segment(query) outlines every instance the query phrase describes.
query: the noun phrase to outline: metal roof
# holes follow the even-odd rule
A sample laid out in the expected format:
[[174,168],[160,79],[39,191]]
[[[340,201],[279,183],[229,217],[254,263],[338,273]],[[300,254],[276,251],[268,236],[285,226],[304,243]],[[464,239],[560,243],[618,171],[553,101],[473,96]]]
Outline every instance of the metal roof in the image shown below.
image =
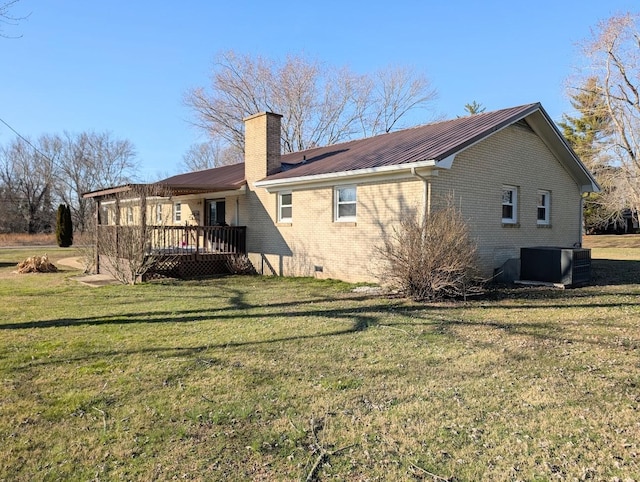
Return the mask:
[[244,163],[230,165],[182,174],[176,175],[148,185],[142,184],[129,184],[97,190],[83,194],[83,198],[108,197],[117,194],[151,186],[157,187],[163,193],[169,193],[173,195],[184,195],[200,193],[228,191],[240,189],[245,185],[244,172]]
[[266,177],[265,181],[335,173],[363,169],[369,169],[406,164],[428,160],[439,161],[463,149],[500,129],[521,119],[540,107],[537,103],[492,112],[479,114],[425,125],[371,137],[283,155],[282,162],[288,165],[286,170]]
[[83,193],[82,196],[84,198],[90,198],[108,196],[130,191],[145,186],[144,184],[133,184],[129,183],[131,184],[126,184],[88,192]]
[[245,184],[244,169],[244,163],[238,163],[236,164],[223,166],[215,168],[176,175],[154,183],[170,189],[175,195],[181,195],[205,192],[211,192],[233,190],[239,189]]
[[[285,183],[289,180],[318,176],[329,176],[356,171],[364,172],[368,170],[385,169],[406,164],[407,168],[423,161],[442,161],[487,137],[507,126],[526,118],[527,122],[578,180],[585,191],[599,191],[597,183],[573,151],[539,103],[533,103],[520,106],[443,121],[362,139],[281,155],[282,168],[280,172],[271,175],[258,182],[263,185]],[[169,189],[174,195],[178,195],[235,190],[245,186],[244,163],[231,165],[172,176],[155,184]],[[95,197],[114,193],[114,188],[86,193],[84,197]]]

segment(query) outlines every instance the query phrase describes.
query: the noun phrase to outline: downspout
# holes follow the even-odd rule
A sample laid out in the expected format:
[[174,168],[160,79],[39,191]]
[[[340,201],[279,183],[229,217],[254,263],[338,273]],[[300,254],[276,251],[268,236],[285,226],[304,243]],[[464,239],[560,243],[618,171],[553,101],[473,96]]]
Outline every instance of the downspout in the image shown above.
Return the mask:
[[424,183],[423,199],[424,207],[423,219],[426,219],[430,217],[431,209],[431,178],[423,176],[417,173],[416,168],[412,166],[411,170],[411,174],[416,177],[422,180]]
[[584,200],[588,193],[583,193],[580,197],[579,207],[579,211],[578,242],[578,246],[582,248],[582,240],[584,231],[586,227],[584,223]]

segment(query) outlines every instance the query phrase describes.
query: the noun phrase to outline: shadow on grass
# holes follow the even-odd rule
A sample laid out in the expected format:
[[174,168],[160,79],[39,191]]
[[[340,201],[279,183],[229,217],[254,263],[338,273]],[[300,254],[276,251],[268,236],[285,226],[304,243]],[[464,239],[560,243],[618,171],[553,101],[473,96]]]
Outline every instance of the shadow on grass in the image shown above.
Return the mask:
[[594,259],[592,262],[592,284],[597,286],[639,284],[640,282],[640,261],[628,260]]
[[[230,312],[222,315],[219,309],[211,310],[186,310],[170,312],[138,313],[127,313],[116,315],[80,318],[65,318],[0,324],[0,330],[14,329],[30,329],[64,327],[88,325],[110,325],[173,323],[193,323],[205,321],[228,321],[249,322],[253,319],[280,318],[313,317],[327,318],[332,320],[351,319],[355,322],[350,332],[361,331],[376,323],[377,318],[372,315],[380,315],[380,309],[371,310],[369,314],[366,308],[357,308],[314,310],[306,307],[304,303],[291,303],[290,306],[299,306],[300,310],[265,313],[261,312],[254,314],[241,312],[245,310],[264,307],[253,307],[246,305],[239,305],[240,312]],[[268,305],[265,307],[272,308],[277,305]],[[239,307],[233,307],[234,311]]]
[[[474,326],[494,330],[509,336],[526,336],[534,339],[581,343],[586,342],[616,348],[609,339],[592,340],[577,336],[560,323],[543,321],[501,321],[468,319],[464,311],[470,309],[494,309],[506,312],[530,309],[619,308],[627,306],[636,307],[637,303],[624,299],[593,300],[594,290],[554,290],[542,288],[521,288],[497,291],[496,298],[488,297],[464,303],[416,304],[403,299],[381,301],[375,296],[352,295],[334,299],[328,294],[291,301],[255,304],[248,301],[245,291],[226,288],[224,296],[228,305],[202,309],[162,310],[147,312],[132,310],[126,313],[78,317],[67,317],[0,324],[0,330],[15,330],[100,325],[117,325],[169,323],[228,322],[247,323],[269,319],[305,319],[312,323],[313,318],[334,322],[341,322],[341,326],[327,325],[326,330],[318,333],[292,333],[288,335],[244,340],[211,340],[215,343],[192,347],[150,347],[135,352],[158,352],[195,353],[209,349],[255,346],[343,336],[365,331],[372,327],[388,327],[406,331],[399,327],[424,326],[434,333],[449,337],[458,337],[457,328]],[[624,285],[640,282],[640,261],[597,260],[593,263],[594,285]],[[602,320],[594,319],[588,324],[614,326],[613,320],[607,318]],[[504,299],[526,300],[518,303],[499,303]],[[105,356],[104,352],[81,357]],[[112,351],[111,355],[128,353]],[[389,315],[400,315],[401,319]]]
[[[256,347],[268,345],[338,337],[352,335],[374,328],[390,328],[412,336],[408,330],[418,327],[428,328],[433,334],[452,339],[461,339],[457,328],[487,329],[504,334],[498,340],[470,339],[464,337],[465,343],[484,347],[495,345],[517,357],[527,356],[530,350],[541,349],[546,351],[554,348],[545,342],[559,343],[563,346],[586,345],[602,347],[613,350],[637,350],[638,344],[630,340],[627,345],[621,344],[616,337],[593,337],[588,332],[582,333],[561,323],[549,321],[512,322],[506,321],[461,319],[453,317],[431,317],[429,311],[419,307],[399,307],[394,313],[409,317],[412,321],[388,320],[389,310],[379,307],[349,309],[323,310],[311,313],[305,311],[286,313],[275,313],[268,316],[314,316],[325,317],[333,321],[349,319],[352,323],[344,328],[309,334],[295,334],[263,338],[224,341],[216,340],[212,343],[205,343],[194,346],[156,346],[132,349],[112,350],[87,353],[62,360],[54,358],[32,360],[18,369],[27,369],[34,366],[53,365],[98,358],[144,354],[162,354],[166,357],[176,357],[188,355],[196,355],[213,350],[226,350],[235,348]],[[524,350],[520,349],[515,351],[505,343],[505,337],[518,337],[522,344],[522,337],[541,342],[540,346],[530,345]],[[609,317],[588,321],[588,325],[605,326],[609,328],[618,327]],[[263,320],[265,314],[253,316]],[[222,363],[222,359],[216,359],[216,363]],[[460,357],[464,356],[464,351],[460,351]],[[172,322],[168,319],[163,321]]]
[[18,263],[6,262],[0,262],[0,269],[5,268],[12,267],[16,267]]
[[[376,297],[356,295],[339,298],[324,297],[265,304],[252,304],[246,300],[245,293],[239,290],[228,290],[224,296],[228,303],[225,307],[216,306],[209,309],[187,309],[172,311],[167,310],[146,312],[131,311],[124,313],[95,316],[59,318],[18,322],[0,323],[0,330],[42,329],[59,327],[171,323],[224,322],[235,321],[249,323],[255,319],[316,317],[334,321],[348,319],[353,321],[353,328],[347,332],[360,331],[384,321],[391,313],[420,318],[442,312],[453,315],[470,308],[495,309],[504,310],[598,308],[619,308],[627,306],[634,307],[638,306],[635,301],[613,299],[605,302],[593,302],[593,291],[555,289],[551,288],[522,287],[511,289],[498,289],[470,302],[458,302],[426,304],[413,303],[401,298],[380,303],[375,301]],[[526,302],[514,304],[500,304],[506,300],[522,300]],[[354,306],[340,306],[341,303],[359,303]],[[449,321],[458,324],[458,319]],[[627,293],[616,293],[623,296]]]

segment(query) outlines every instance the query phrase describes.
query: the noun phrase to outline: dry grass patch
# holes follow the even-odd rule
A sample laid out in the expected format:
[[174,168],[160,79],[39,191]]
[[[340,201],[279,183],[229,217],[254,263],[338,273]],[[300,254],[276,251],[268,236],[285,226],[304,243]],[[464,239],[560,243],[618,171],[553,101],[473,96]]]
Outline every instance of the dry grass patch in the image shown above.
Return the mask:
[[[492,298],[463,303],[423,304],[353,293],[345,283],[304,279],[232,277],[196,282],[171,282],[91,289],[75,283],[64,273],[0,279],[0,332],[3,342],[0,346],[0,480],[174,480],[482,480],[619,480],[639,478],[640,388],[639,284],[615,284],[570,290],[520,289],[496,292]],[[9,255],[0,250],[0,264]]]
[[15,247],[38,246],[52,246],[56,245],[55,234],[32,234],[4,233],[0,233],[0,247]]
[[583,241],[584,248],[615,248],[619,250],[623,250],[627,248],[640,248],[640,235],[634,234],[627,235],[594,235],[584,236]]

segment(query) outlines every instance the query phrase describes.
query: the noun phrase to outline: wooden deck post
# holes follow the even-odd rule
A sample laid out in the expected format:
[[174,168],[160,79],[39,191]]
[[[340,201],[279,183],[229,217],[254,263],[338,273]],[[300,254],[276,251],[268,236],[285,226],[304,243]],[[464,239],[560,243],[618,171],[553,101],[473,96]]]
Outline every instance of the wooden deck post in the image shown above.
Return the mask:
[[94,215],[95,223],[95,229],[94,233],[95,239],[95,259],[94,261],[96,274],[100,274],[100,258],[99,237],[100,239],[99,232],[99,228],[101,220],[100,217],[100,203],[99,199],[96,199],[95,206],[95,211]]

